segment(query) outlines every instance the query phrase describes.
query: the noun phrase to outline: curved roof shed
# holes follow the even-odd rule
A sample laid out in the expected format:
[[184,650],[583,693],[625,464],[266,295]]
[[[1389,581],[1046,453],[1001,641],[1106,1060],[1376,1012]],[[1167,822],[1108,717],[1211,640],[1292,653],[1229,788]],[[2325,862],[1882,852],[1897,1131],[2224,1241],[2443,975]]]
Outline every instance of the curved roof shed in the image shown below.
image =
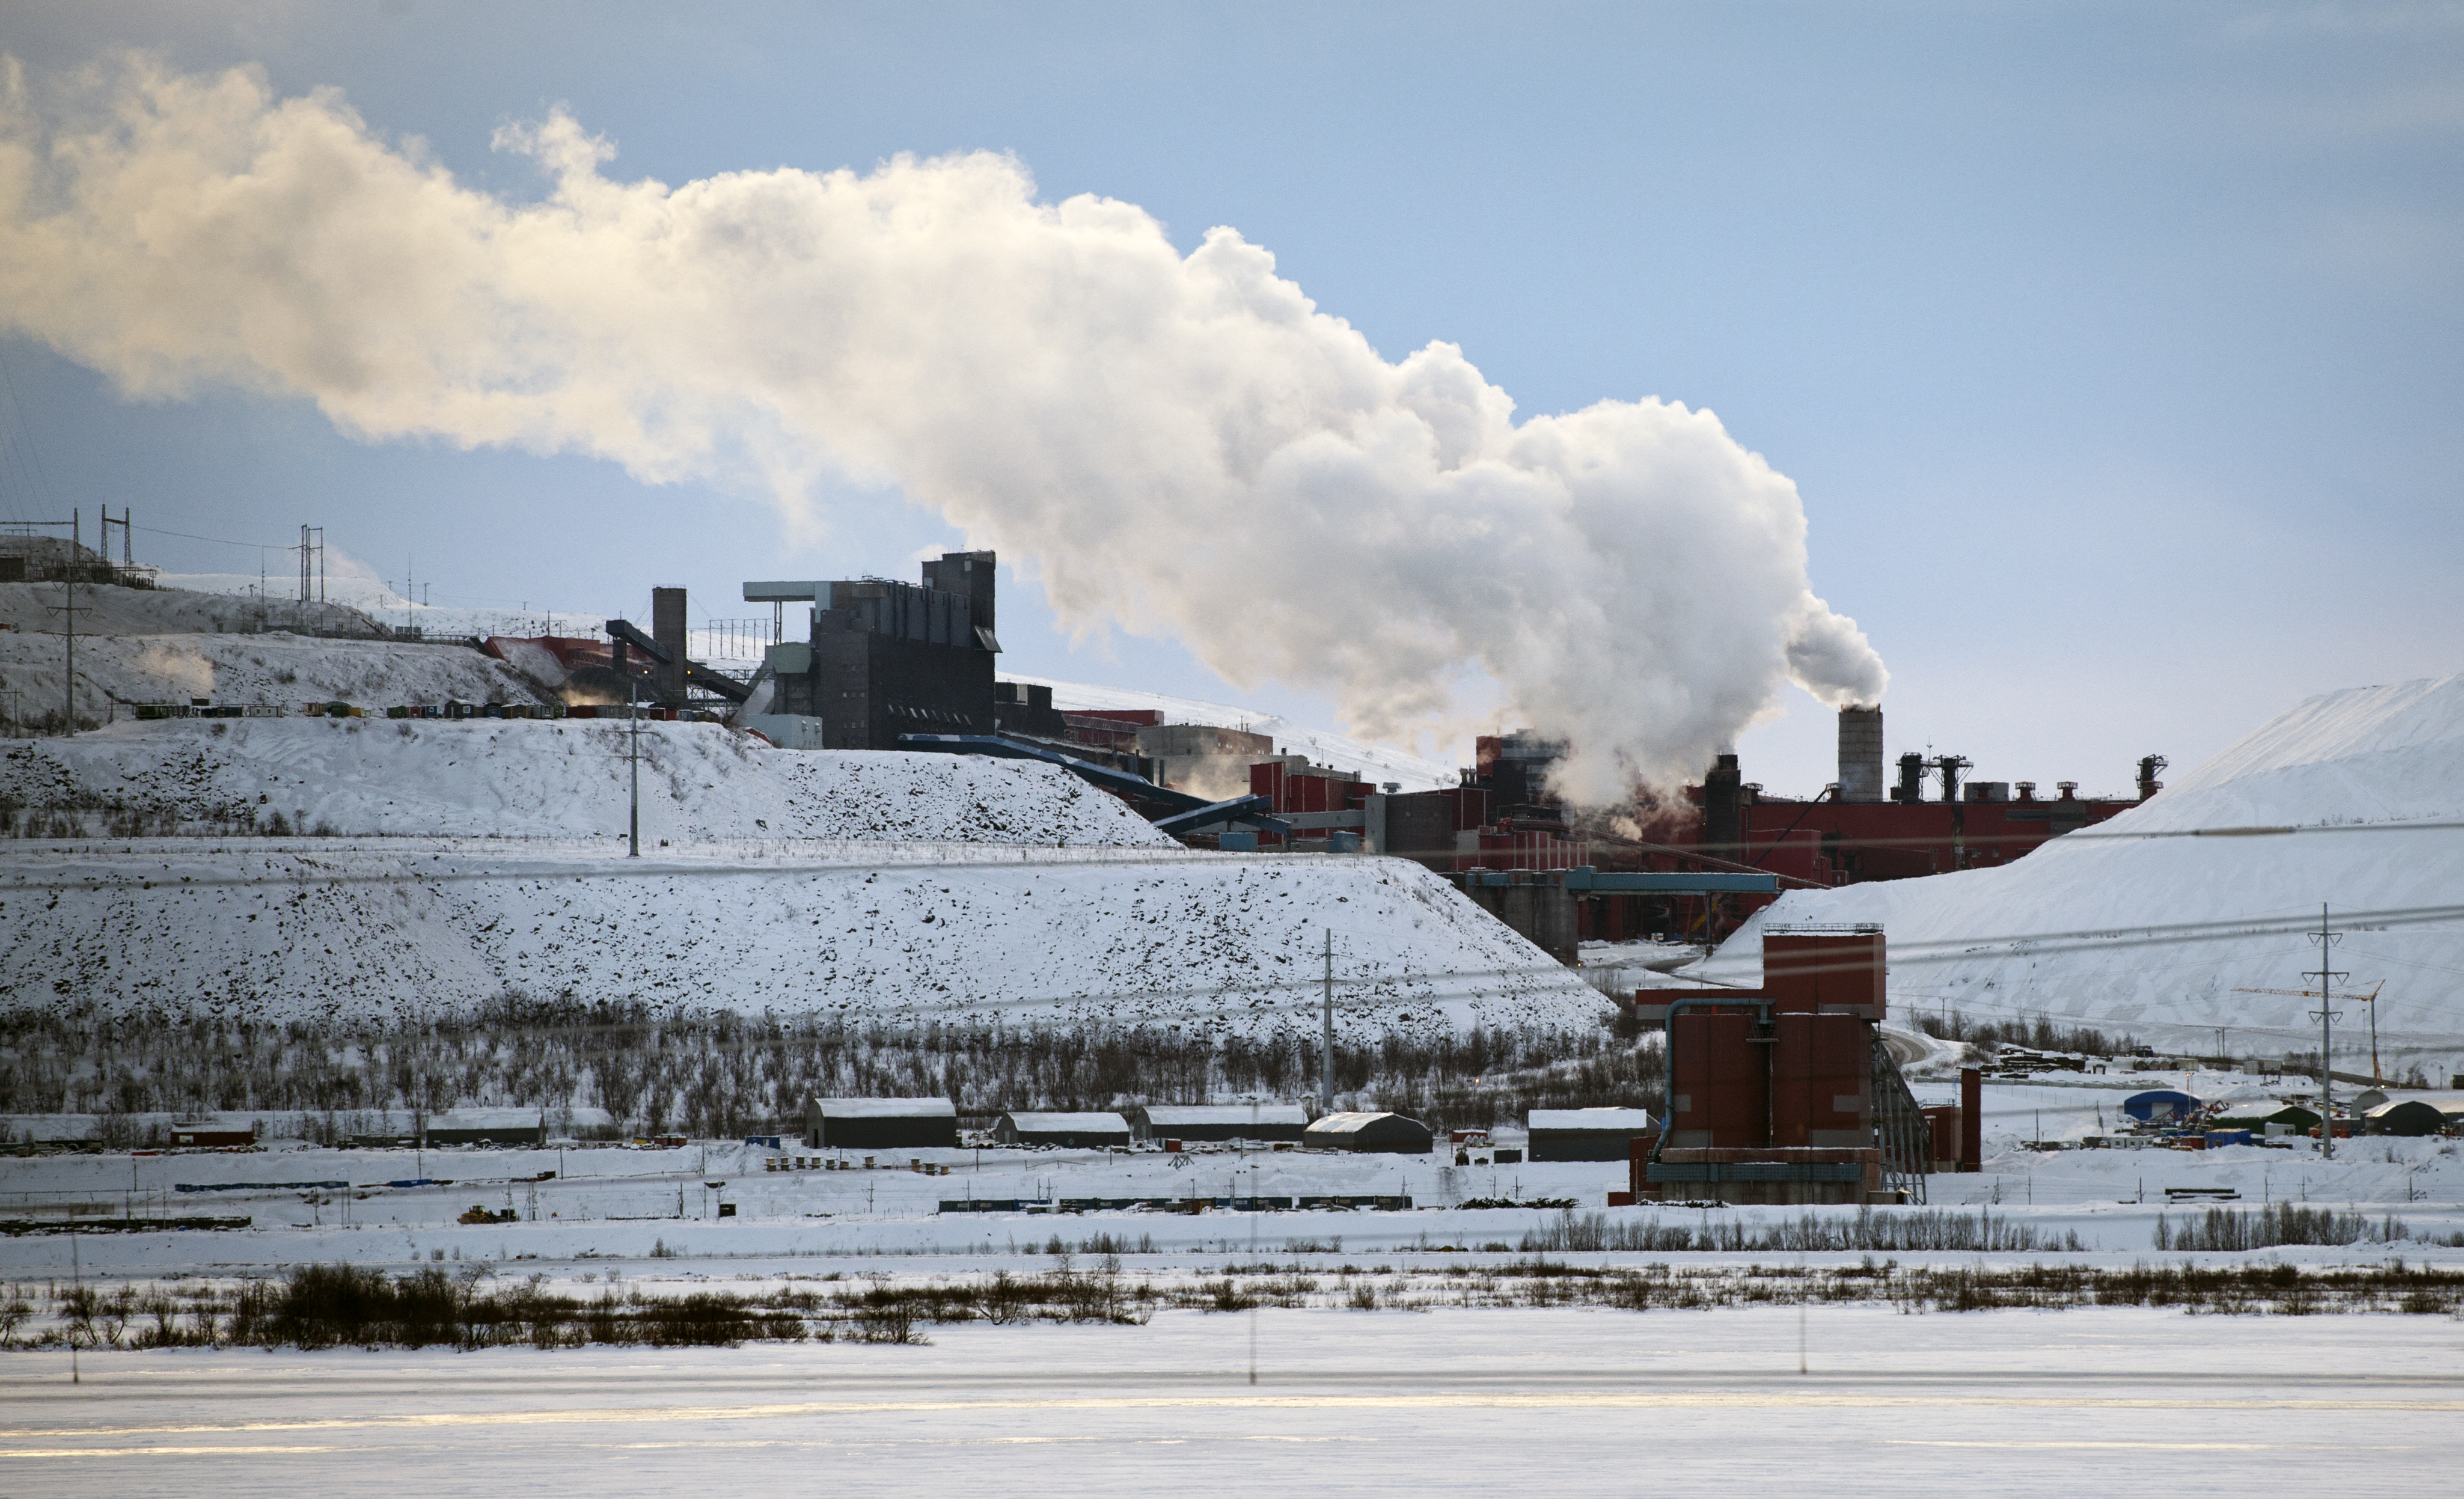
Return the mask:
[[1309,1124],[1302,1138],[1307,1147],[1360,1153],[1428,1154],[1433,1146],[1433,1132],[1423,1123],[1393,1113],[1341,1112],[1325,1114]]
[[2427,1136],[2441,1134],[2450,1121],[2441,1111],[2429,1102],[2416,1098],[2388,1101],[2369,1110],[2363,1115],[2363,1130],[2367,1134],[2405,1136]]
[[2179,1090],[2148,1090],[2130,1095],[2121,1105],[2122,1113],[2141,1122],[2162,1122],[2182,1120],[2201,1107],[2200,1100]]
[[916,1148],[957,1148],[957,1111],[948,1098],[891,1098],[817,1097],[807,1100],[805,1142],[812,1148],[868,1150]]

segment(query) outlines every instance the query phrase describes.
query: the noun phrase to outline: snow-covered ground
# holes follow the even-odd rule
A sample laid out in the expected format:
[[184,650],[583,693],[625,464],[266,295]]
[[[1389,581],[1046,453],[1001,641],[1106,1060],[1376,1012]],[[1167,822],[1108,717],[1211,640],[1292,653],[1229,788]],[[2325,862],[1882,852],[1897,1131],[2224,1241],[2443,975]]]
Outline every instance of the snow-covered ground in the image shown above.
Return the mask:
[[[297,715],[307,702],[345,701],[380,709],[399,703],[492,702],[526,704],[549,700],[545,684],[467,646],[315,638],[277,632],[258,634],[139,634],[78,636],[75,647],[80,720],[128,719],[133,703],[177,703],[209,697],[221,704],[280,706]],[[0,683],[18,695],[18,710],[28,717],[60,709],[67,660],[62,636],[0,631]]]
[[[0,1216],[177,1212],[252,1217],[253,1228],[0,1238],[0,1287],[215,1288],[314,1261],[427,1268],[557,1295],[915,1287],[1053,1270],[1055,1239],[1095,1271],[1111,1243],[1129,1278],[1187,1286],[1268,1262],[1307,1304],[1231,1315],[1166,1310],[1142,1326],[930,1324],[923,1346],[753,1343],[737,1349],[329,1353],[86,1350],[74,1385],[64,1352],[0,1353],[0,1440],[13,1494],[336,1492],[382,1462],[389,1487],[419,1494],[574,1487],[644,1494],[723,1474],[732,1487],[812,1482],[859,1492],[1218,1489],[1632,1492],[1639,1483],[1674,1491],[1821,1472],[1826,1488],[1871,1493],[2073,1492],[2127,1486],[2233,1494],[2316,1482],[2429,1493],[2444,1483],[2464,1392],[2450,1316],[2210,1316],[2126,1307],[1920,1315],[1876,1304],[1648,1312],[1446,1304],[1447,1277],[1532,1260],[1522,1240],[1559,1222],[1552,1209],[1452,1205],[1472,1198],[1573,1199],[1613,1224],[1847,1223],[1855,1209],[1598,1207],[1623,1170],[1610,1162],[1450,1168],[1440,1158],[1263,1152],[879,1151],[876,1169],[766,1172],[764,1148],[713,1141],[673,1151],[477,1149],[44,1156],[9,1161]],[[1903,1268],[2463,1266],[2464,1170],[2450,1140],[2353,1140],[2329,1162],[2315,1148],[2034,1153],[2018,1143],[2076,1132],[2104,1098],[2095,1089],[1988,1086],[1984,1173],[1932,1179],[1934,1204],[2080,1248],[1889,1254]],[[2226,1253],[2155,1247],[2159,1214],[2178,1225],[2206,1205],[2167,1206],[2166,1187],[2239,1187],[2242,1207],[2290,1201],[2359,1213],[2395,1239]],[[940,1213],[943,1200],[1405,1194],[1411,1211]],[[1860,1274],[1879,1255],[1771,1250],[1549,1251],[1573,1273],[1671,1265],[1679,1274],[1812,1268]],[[515,1223],[458,1224],[471,1206],[513,1211]],[[1346,1310],[1353,1285],[1389,1311]]]
[[1894,1496],[2162,1491],[2207,1495],[2352,1488],[2422,1495],[2450,1488],[2460,1390],[2452,1323],[2430,1317],[2201,1318],[2137,1309],[1921,1317],[1862,1306],[1636,1313],[1574,1310],[1163,1313],[1145,1328],[957,1326],[934,1330],[930,1346],[758,1345],[733,1350],[86,1354],[74,1386],[65,1354],[0,1355],[0,1444],[12,1494],[42,1495],[337,1494],[375,1484],[404,1495],[586,1491],[615,1499],[711,1487],[744,1492],[1155,1494],[1233,1492],[1621,1494],[1800,1488],[1815,1473],[1823,1491]]
[[[542,634],[595,635],[607,618],[629,615],[648,628],[648,597],[625,606],[581,609],[551,606],[537,601],[505,601],[499,604],[427,604],[405,598],[388,583],[356,573],[332,573],[323,581],[324,598],[337,606],[352,608],[388,628],[416,628],[430,636],[534,636]],[[225,608],[254,609],[259,579],[250,574],[162,574],[158,580],[163,587],[220,598]],[[296,573],[288,580],[277,574],[266,582],[267,607],[277,612],[297,597]]]
[[[923,1018],[1067,1018],[1265,1033],[1314,1016],[1330,931],[1343,1032],[1366,1045],[1390,1029],[1426,1032],[1471,1025],[1588,1025],[1602,1005],[1592,989],[1438,877],[1407,861],[1343,855],[1206,854],[1177,849],[705,841],[627,858],[612,834],[593,844],[426,840],[151,840],[21,846],[0,867],[0,1005],[91,1002],[106,1011],[175,1011],[204,1005],[228,1015],[398,1014],[479,1003],[510,990],[687,1007]],[[883,765],[1046,774],[1004,762],[881,756]]]
[[[23,806],[85,806],[209,822],[265,821],[279,812],[292,826],[344,834],[556,838],[621,835],[627,827],[632,729],[623,720],[407,720],[302,718],[128,722],[75,738],[17,741],[0,750],[0,795]],[[1121,801],[1052,765],[978,757],[781,750],[718,724],[673,722],[640,725],[642,832],[650,841],[799,838],[980,842],[1177,849]]]
[[[2429,826],[2464,818],[2464,675],[2334,693],[2305,701],[2133,809],[2000,868],[1784,895],[1727,943],[1702,972],[1727,981],[1751,981],[1758,971],[1762,927],[1795,922],[1881,922],[1891,941],[1891,1002],[1902,1013],[1955,1011],[1991,1021],[2043,1015],[2130,1031],[2152,1045],[2207,1054],[2271,1055],[2317,1047],[2316,1001],[2250,990],[2301,990],[2319,952],[2297,929],[2325,903],[2342,937],[2332,958],[2339,990],[2366,993],[2383,982],[2377,1023],[2383,1065],[2392,1076],[2418,1063],[2433,1086],[2464,1069],[2464,1006],[2453,978],[2464,971],[2464,918],[2416,924],[2388,913],[2464,905],[2464,827]],[[2368,1008],[2346,1003],[2336,1043],[2339,1071],[2368,1071]],[[2255,826],[2297,828],[2268,836],[2133,837]]]
[[[262,1151],[61,1154],[11,1158],[0,1174],[0,1218],[79,1203],[103,1215],[191,1212],[253,1216],[248,1232],[114,1235],[88,1245],[86,1266],[156,1273],[341,1258],[404,1264],[429,1256],[580,1264],[587,1257],[642,1258],[658,1243],[684,1253],[728,1258],[925,1256],[962,1269],[989,1252],[1036,1251],[1052,1232],[1126,1235],[1183,1256],[1243,1246],[1254,1226],[1264,1245],[1339,1235],[1346,1251],[1390,1250],[1423,1244],[1512,1246],[1545,1218],[1527,1208],[1461,1206],[1476,1201],[1569,1201],[1596,1212],[1627,1180],[1621,1160],[1454,1166],[1447,1152],[1400,1157],[1205,1148],[1183,1153],[1003,1148],[876,1151],[878,1169],[766,1171],[770,1149],[725,1139],[664,1151],[604,1145],[533,1149],[344,1150],[270,1137]],[[2157,1215],[2201,1211],[2167,1203],[2167,1188],[2229,1189],[2241,1208],[2291,1201],[2405,1220],[2412,1242],[2317,1251],[2315,1255],[2435,1253],[2464,1265],[2464,1248],[2436,1248],[2424,1241],[2464,1229],[2464,1143],[2434,1137],[2341,1140],[2330,1159],[2311,1141],[2203,1150],[2028,1148],[2114,1131],[2124,1090],[1989,1083],[1984,1093],[1982,1171],[1928,1178],[1929,1206],[1974,1209],[2079,1239],[2090,1258],[2124,1265],[2152,1248]],[[1188,1215],[1124,1208],[1067,1215],[939,1213],[944,1201],[1272,1197],[1410,1196],[1415,1210]],[[56,1238],[0,1240],[0,1276],[38,1272],[69,1253]],[[176,1191],[181,1184],[340,1182],[360,1187],[346,1204],[340,1190]],[[1857,1210],[1734,1207],[1712,1216],[1751,1225]],[[1608,1210],[1615,1221],[1709,1221],[1693,1209],[1644,1206]],[[453,1220],[472,1204],[518,1210],[519,1223],[466,1228]],[[9,1135],[60,1133],[57,1120],[0,1119]],[[1956,1083],[1917,1080],[1921,1104],[1953,1100]],[[912,1159],[951,1168],[947,1177],[912,1172]],[[719,1202],[736,1203],[737,1217],[715,1219]],[[385,1187],[427,1178],[451,1185]],[[821,1155],[788,1139],[783,1154]],[[828,1152],[854,1166],[867,1153]]]

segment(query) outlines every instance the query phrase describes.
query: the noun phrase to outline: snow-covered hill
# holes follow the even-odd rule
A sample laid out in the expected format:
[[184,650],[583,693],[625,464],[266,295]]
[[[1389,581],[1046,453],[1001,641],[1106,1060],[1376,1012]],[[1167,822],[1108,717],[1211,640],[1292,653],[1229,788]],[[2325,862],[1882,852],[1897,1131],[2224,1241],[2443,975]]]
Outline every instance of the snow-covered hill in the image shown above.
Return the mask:
[[[131,704],[173,702],[207,696],[223,703],[285,705],[296,712],[304,702],[341,700],[371,706],[449,701],[528,703],[543,700],[543,686],[496,659],[464,646],[315,638],[274,632],[261,634],[144,633],[77,637],[75,648],[79,721],[98,723],[129,716]],[[30,717],[60,710],[66,657],[62,636],[0,631],[0,686],[17,694],[21,713]]]
[[[344,834],[557,838],[622,835],[627,822],[627,726],[616,720],[412,720],[292,718],[126,722],[76,738],[0,741],[0,798],[40,817],[58,809],[87,809],[86,831],[131,826],[149,830],[282,826]],[[646,841],[749,838],[898,839],[1143,848],[1177,847],[1121,802],[1052,765],[970,757],[779,750],[715,723],[654,723],[642,725],[642,831]]]
[[1327,933],[1331,932],[1340,1025],[1353,1037],[1473,1024],[1585,1025],[1602,1006],[1595,992],[1434,875],[1405,861],[1350,856],[1202,854],[1179,849],[1064,849],[939,845],[705,845],[625,860],[620,846],[431,840],[190,840],[19,846],[0,866],[0,1007],[90,1003],[112,1013],[211,1011],[271,1018],[461,1009],[506,994],[896,1019],[1062,1017],[1258,1034],[1316,1024]]
[[[2315,1000],[2241,990],[2302,988],[2318,949],[2293,929],[2326,904],[2343,937],[2332,959],[2340,989],[2366,992],[2384,981],[2378,1022],[2382,1053],[2396,1074],[2417,1062],[2434,1084],[2464,1070],[2464,920],[2411,925],[2385,913],[2464,903],[2464,829],[2422,826],[2464,818],[2464,675],[2331,693],[2303,702],[2172,783],[2147,804],[2001,868],[1784,896],[1723,947],[1704,972],[1731,981],[1754,976],[1766,923],[1881,921],[1891,940],[1894,1004],[2000,1019],[2041,1013],[2126,1027],[2160,1046],[2262,1055],[2316,1047]],[[2346,1003],[2337,1043],[2340,1069],[2367,1070],[2368,1008]],[[2276,826],[2301,830],[2269,835],[2141,838],[2137,835]],[[2223,923],[2195,941],[2152,929],[2185,923]]]

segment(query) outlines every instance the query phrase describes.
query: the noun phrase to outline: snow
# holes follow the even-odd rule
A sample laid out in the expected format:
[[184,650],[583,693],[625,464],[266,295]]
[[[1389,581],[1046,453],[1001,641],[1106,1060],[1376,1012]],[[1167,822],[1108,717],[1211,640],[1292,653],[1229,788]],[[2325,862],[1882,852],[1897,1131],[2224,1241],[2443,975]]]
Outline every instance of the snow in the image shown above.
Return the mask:
[[1534,1130],[1584,1130],[1648,1129],[1654,1127],[1654,1121],[1645,1110],[1595,1107],[1565,1110],[1531,1110],[1528,1115],[1528,1128]]
[[1281,754],[1298,754],[1381,785],[1392,780],[1407,792],[1451,787],[1460,783],[1455,767],[1391,746],[1293,723],[1285,717],[1252,709],[1149,692],[1067,682],[1041,677],[1005,675],[1003,679],[1052,688],[1054,707],[1064,711],[1159,711],[1165,723],[1191,723],[1231,728],[1271,737]]
[[1077,1133],[1104,1132],[1127,1135],[1130,1126],[1122,1114],[1112,1112],[1030,1112],[1009,1111],[1002,1116],[1021,1134]]
[[[1894,1009],[2000,1020],[2040,1015],[2126,1031],[2160,1047],[2260,1056],[2317,1047],[2316,1001],[2249,990],[2301,989],[2320,959],[2297,928],[2327,903],[2343,936],[2333,957],[2340,991],[2366,992],[2384,981],[2376,1020],[2382,1068],[2392,1077],[2417,1062],[2435,1083],[2464,1069],[2464,997],[2450,980],[2464,969],[2464,923],[2390,924],[2370,915],[2454,902],[2464,893],[2464,829],[2419,827],[2464,816],[2464,675],[2328,694],[2303,702],[2174,783],[2148,803],[2001,868],[1786,894],[1744,927],[1699,973],[1720,981],[1753,982],[1764,925],[1801,922],[1881,922],[1892,945],[1890,989]],[[2367,1071],[2368,1007],[2346,1003],[2335,1047],[2339,1071]],[[2273,826],[2306,829],[2271,836],[2134,839],[2124,835]],[[2155,929],[2180,923],[2216,923],[2190,941]]]
[[1243,1126],[1247,1125],[1304,1126],[1309,1122],[1307,1113],[1299,1105],[1266,1102],[1256,1104],[1178,1106],[1169,1105],[1150,1105],[1140,1110],[1150,1130],[1209,1126]]
[[[346,1228],[336,1192],[181,1194],[189,1210],[255,1216],[254,1230],[79,1236],[77,1272],[105,1288],[278,1274],[285,1266],[347,1258],[398,1272],[416,1264],[567,1295],[908,1284],[1053,1269],[1046,1240],[1125,1239],[1124,1274],[1185,1284],[1266,1261],[1319,1282],[1310,1307],[1229,1315],[1165,1311],[1144,1326],[933,1324],[922,1347],[757,1343],[731,1350],[85,1352],[75,1386],[60,1353],[0,1356],[0,1443],[15,1493],[341,1492],[382,1463],[389,1485],[412,1493],[587,1487],[613,1495],[668,1491],[681,1483],[807,1487],[823,1464],[835,1489],[1130,1492],[1227,1487],[1331,1492],[1449,1491],[1634,1492],[1638,1453],[1668,1492],[1804,1478],[1851,1493],[2255,1492],[2298,1484],[2433,1493],[2445,1483],[2459,1396],[2452,1318],[2392,1315],[2203,1316],[2135,1307],[1915,1315],[1876,1304],[1636,1312],[1538,1306],[1344,1311],[1345,1268],[1378,1284],[1529,1258],[1506,1246],[1556,1216],[1537,1209],[1444,1206],[1450,1196],[1573,1197],[1593,1208],[1623,1174],[1604,1162],[1450,1171],[1440,1159],[1299,1152],[899,1151],[898,1169],[772,1173],[734,1142],[672,1151],[429,1150],[418,1161],[442,1185],[354,1192]],[[2099,1090],[1988,1086],[1986,1172],[1933,1179],[1934,1201],[2084,1240],[2085,1252],[1895,1255],[1902,1266],[2464,1265],[2464,1251],[2424,1240],[2464,1226],[2464,1169],[2444,1140],[2370,1141],[2327,1163],[2314,1150],[2023,1153],[2036,1109],[2087,1112]],[[50,1156],[11,1162],[17,1201],[165,1197],[171,1182],[409,1179],[411,1153],[277,1149],[253,1155]],[[2249,1205],[2290,1198],[2407,1219],[2409,1240],[2228,1253],[2152,1248],[2164,1185],[2239,1185]],[[1401,1190],[1425,1205],[1402,1212],[936,1214],[937,1199],[1364,1194]],[[1778,1264],[1857,1270],[1858,1253],[1551,1253],[1575,1269],[1674,1262],[1678,1271]],[[0,1281],[65,1280],[73,1245],[60,1235],[0,1239]],[[1706,1217],[1689,1209],[1609,1209],[1616,1222]],[[473,1204],[518,1210],[516,1223],[458,1224]],[[1748,1224],[1793,1221],[1804,1209],[1717,1210]],[[954,1168],[947,1178],[904,1170],[908,1155]]]
[[11,1355],[11,1407],[0,1429],[15,1492],[147,1495],[347,1492],[371,1477],[405,1494],[588,1490],[614,1499],[697,1488],[802,1492],[824,1471],[833,1492],[990,1491],[1145,1496],[1169,1492],[1510,1493],[1622,1494],[1793,1488],[1816,1471],[1826,1491],[1888,1495],[2118,1492],[2238,1493],[2320,1488],[2430,1494],[2448,1487],[2455,1394],[2448,1331],[2430,1317],[2206,1318],[2136,1309],[1916,1318],[1871,1307],[1641,1314],[1566,1310],[1399,1313],[1271,1310],[1250,1317],[1168,1312],[1144,1328],[939,1327],[928,1347],[756,1346],[736,1350],[89,1354],[74,1387],[62,1355]]
[[[21,846],[0,869],[0,1006],[90,1003],[106,1012],[211,1010],[267,1017],[409,1013],[475,1005],[510,991],[684,1007],[890,1018],[1145,1023],[1265,1036],[1316,1020],[1326,934],[1332,932],[1338,1029],[1365,1045],[1393,1028],[1427,1035],[1473,1025],[1589,1026],[1601,1005],[1594,991],[1437,876],[1407,861],[1343,855],[1199,853],[1180,849],[710,841],[625,859],[621,841],[405,839],[160,839]],[[886,775],[1011,764],[881,755]],[[896,802],[930,805],[922,784]]]
[[[86,635],[76,638],[79,718],[130,717],[130,704],[188,702],[206,696],[220,704],[280,706],[296,715],[307,704],[340,700],[378,708],[406,703],[483,702],[530,703],[544,701],[543,683],[469,647],[315,638],[285,633]],[[30,717],[60,709],[66,658],[63,636],[0,631],[0,681],[19,695],[16,711]]]
[[2439,1493],[2451,1485],[2456,1390],[2450,1326],[2432,1317],[2199,1318],[2138,1308],[1925,1317],[1859,1306],[1634,1313],[1561,1309],[1161,1313],[1147,1327],[935,1327],[929,1346],[756,1345],[731,1350],[85,1354],[77,1386],[63,1354],[9,1355],[0,1444],[15,1494],[114,1493],[135,1499],[349,1492],[373,1481],[403,1495],[587,1491],[617,1499],[721,1486],[733,1491],[872,1494],[1302,1492],[1327,1495],[1786,1491],[1818,1472],[1825,1492],[1885,1495],[2332,1492]]
[[910,1098],[826,1097],[814,1100],[824,1119],[943,1117],[956,1118],[956,1105],[947,1098],[919,1097]]
[[[290,718],[131,722],[77,738],[17,741],[0,753],[0,795],[25,805],[89,805],[199,821],[256,821],[279,812],[295,826],[350,834],[555,838],[621,833],[627,826],[631,731],[624,720],[424,720]],[[641,725],[642,833],[647,842],[746,838],[888,839],[1177,848],[1119,800],[1051,765],[978,757],[780,750],[715,723],[657,722]]]

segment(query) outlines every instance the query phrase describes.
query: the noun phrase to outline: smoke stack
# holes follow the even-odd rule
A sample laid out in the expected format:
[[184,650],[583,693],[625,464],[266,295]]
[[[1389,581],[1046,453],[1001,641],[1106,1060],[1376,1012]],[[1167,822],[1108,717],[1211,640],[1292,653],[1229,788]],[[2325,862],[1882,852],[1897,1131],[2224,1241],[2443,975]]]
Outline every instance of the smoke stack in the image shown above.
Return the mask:
[[1713,857],[1734,860],[1742,848],[1742,782],[1738,756],[1732,753],[1719,755],[1703,783],[1704,847]]
[[1922,754],[1906,753],[1899,758],[1899,783],[1891,791],[1891,801],[1903,804],[1915,804],[1922,801],[1925,761]]
[[1840,802],[1878,803],[1883,800],[1884,738],[1882,710],[1878,706],[1863,707],[1852,705],[1840,708],[1838,715],[1837,777]]
[[684,701],[687,648],[687,589],[680,587],[653,587],[652,592],[652,638],[671,657],[668,662],[652,664],[651,692],[659,701],[672,705]]

